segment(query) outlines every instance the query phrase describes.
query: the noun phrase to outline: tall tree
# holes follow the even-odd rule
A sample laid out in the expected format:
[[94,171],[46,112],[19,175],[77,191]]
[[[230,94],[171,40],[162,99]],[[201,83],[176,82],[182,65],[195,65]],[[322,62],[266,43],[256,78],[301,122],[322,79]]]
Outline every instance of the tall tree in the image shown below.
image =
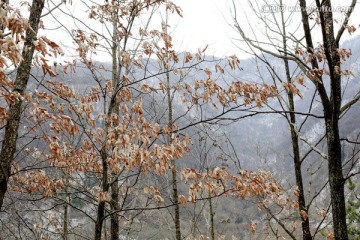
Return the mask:
[[16,77],[12,91],[14,93],[18,93],[20,96],[10,103],[8,112],[9,116],[6,123],[5,134],[0,154],[0,210],[2,206],[5,196],[7,190],[8,182],[11,172],[11,167],[16,150],[19,124],[21,120],[22,108],[22,97],[24,97],[24,93],[28,82],[32,65],[32,60],[35,49],[34,41],[36,40],[42,11],[44,7],[45,0],[33,0],[30,10],[29,23],[30,27],[27,28],[26,33],[26,41],[25,41],[22,53],[22,60],[18,68],[17,67]]
[[[340,49],[340,41],[347,26],[351,14],[356,4],[356,0],[353,0],[345,16],[345,20],[336,35],[334,28],[334,20],[332,10],[332,4],[331,0],[325,0],[321,2],[316,0],[316,4],[319,15],[321,28],[322,40],[322,46],[324,49],[324,53],[328,68],[330,80],[330,96],[326,91],[322,74],[315,74],[314,83],[319,93],[323,107],[327,144],[328,167],[331,199],[334,233],[335,239],[348,240],[346,217],[346,204],[344,191],[345,181],[343,174],[342,150],[339,129],[339,118],[344,109],[342,106],[342,93],[341,80],[342,76],[341,65],[341,58],[345,58]],[[307,12],[307,5],[305,0],[300,0],[301,14],[307,49],[307,51],[311,58],[311,64],[314,71],[319,70],[318,59],[313,55],[314,51],[313,38],[309,23],[309,16]]]
[[[275,33],[278,42],[276,43],[268,43],[273,46],[276,44],[281,47],[279,53],[272,52],[272,50],[261,47],[258,40],[253,40],[246,36],[241,25],[237,20],[237,15],[234,16],[235,25],[236,29],[251,49],[254,57],[267,67],[268,72],[272,79],[274,85],[281,87],[281,86],[285,86],[289,89],[284,97],[278,98],[279,107],[282,109],[278,111],[276,107],[270,106],[271,111],[279,114],[285,118],[288,124],[290,131],[292,150],[292,156],[294,165],[295,179],[297,187],[296,193],[298,200],[298,211],[302,224],[302,235],[303,239],[312,239],[310,228],[310,218],[308,214],[308,207],[305,200],[305,194],[302,173],[303,158],[301,158],[299,138],[299,128],[296,119],[295,96],[300,94],[294,84],[293,73],[294,69],[290,67],[291,61],[291,57],[288,52],[289,33],[287,28],[288,20],[292,18],[292,12],[285,16],[285,11],[279,11],[279,16],[275,12],[270,15],[270,19],[265,18],[268,16],[259,14],[259,20],[271,29],[276,29]],[[277,69],[266,54],[269,54],[278,57],[283,63],[283,68]],[[273,7],[272,3],[263,2],[262,8]],[[281,0],[280,1],[277,9],[285,9],[285,6]],[[293,240],[295,237],[288,229],[284,229]],[[270,35],[264,34],[268,39],[271,42],[271,38]],[[281,227],[285,228],[287,227],[278,220]],[[299,125],[303,125],[308,118],[307,118]],[[255,13],[258,9],[252,8]],[[260,54],[256,53],[260,50]],[[290,32],[290,35],[295,33]],[[288,87],[291,86],[292,90]]]
[[[289,103],[288,107],[290,119],[288,118],[291,135],[293,152],[293,156],[295,175],[296,183],[298,187],[298,192],[299,212],[302,220],[302,224],[303,240],[311,240],[312,238],[309,221],[309,216],[308,211],[305,200],[302,172],[302,163],[300,155],[299,139],[296,119],[294,99],[294,94],[292,91],[288,91],[287,94]],[[287,36],[285,19],[283,10],[281,12],[281,19],[283,48],[284,50],[284,60],[286,79],[288,84],[291,84],[292,82],[288,57],[287,48]],[[282,0],[280,0],[280,5],[281,9],[284,6]]]
[[[341,146],[339,130],[339,121],[341,114],[354,104],[359,100],[359,93],[346,103],[342,103],[342,93],[341,82],[342,76],[348,76],[348,70],[342,70],[341,65],[341,60],[345,61],[351,54],[348,50],[340,48],[340,41],[346,29],[350,32],[354,31],[354,27],[348,25],[349,19],[356,4],[356,1],[352,1],[336,34],[335,29],[335,19],[332,12],[332,1],[328,0],[320,1],[316,0],[316,16],[310,15],[308,7],[305,0],[299,0],[301,12],[301,24],[303,28],[302,36],[297,38],[292,34],[286,37],[286,30],[282,27],[278,25],[276,29],[269,26],[269,22],[263,19],[264,26],[272,33],[282,32],[283,47],[279,47],[274,44],[273,39],[269,38],[269,42],[264,44],[260,41],[248,39],[238,22],[235,26],[243,38],[252,47],[262,52],[284,60],[287,79],[288,97],[290,101],[289,107],[289,112],[293,142],[295,170],[296,174],[296,180],[300,190],[299,201],[300,210],[306,211],[303,218],[303,232],[304,238],[310,237],[309,232],[305,203],[301,193],[301,163],[295,151],[298,147],[296,143],[300,135],[294,127],[296,122],[292,100],[292,93],[299,91],[293,87],[293,81],[290,77],[287,62],[292,61],[296,63],[307,77],[312,81],[321,100],[324,117],[324,125],[327,147],[327,154],[322,154],[316,147],[310,146],[328,160],[328,174],[329,178],[333,223],[335,239],[348,239],[346,228],[346,218],[344,188],[345,180],[343,176],[343,163],[341,154],[342,150]],[[321,46],[315,47],[313,42],[315,33],[312,29],[309,18],[315,19],[321,30],[322,42]],[[287,46],[286,42],[291,40],[297,48],[294,53]],[[306,52],[302,51],[300,46],[304,44],[306,47]],[[322,67],[320,63],[325,59],[326,67]],[[329,86],[326,86],[326,77],[330,78]],[[269,15],[273,16],[278,12],[275,10]],[[284,6],[279,6],[279,9],[285,10]],[[277,49],[278,53],[274,52],[273,48]],[[304,39],[304,43],[297,39]]]

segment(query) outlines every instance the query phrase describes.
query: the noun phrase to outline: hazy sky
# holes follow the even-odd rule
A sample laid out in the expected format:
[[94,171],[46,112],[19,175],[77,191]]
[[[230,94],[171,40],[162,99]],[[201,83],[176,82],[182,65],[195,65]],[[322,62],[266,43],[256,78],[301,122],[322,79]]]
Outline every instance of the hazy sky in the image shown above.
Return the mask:
[[[245,58],[250,56],[242,51],[234,45],[235,41],[241,48],[246,48],[246,44],[240,42],[235,40],[240,38],[233,27],[232,14],[233,9],[232,0],[173,0],[173,2],[181,7],[183,11],[183,18],[171,16],[170,23],[174,42],[176,50],[195,52],[199,48],[209,44],[207,54],[215,55],[221,57],[226,55],[235,54],[240,58]],[[259,33],[269,31],[256,16],[256,14],[263,14],[262,16],[268,18],[269,23],[273,21],[271,13],[264,12],[263,5],[263,0],[254,1],[242,0],[234,0],[237,4],[237,14],[238,20],[246,34],[252,38],[256,37],[260,40],[269,41]],[[73,12],[75,16],[86,21],[87,13],[84,13],[85,8],[81,6],[81,0],[73,0],[73,5],[67,5],[68,10]],[[299,28],[299,38],[301,37],[300,12],[295,10],[295,16],[288,19],[289,31],[294,31]],[[291,9],[299,5],[296,0],[283,0],[285,4],[284,15],[289,15]],[[58,30],[53,32],[49,35],[55,40],[66,44],[66,32],[59,34]],[[359,13],[360,6],[356,7],[351,24],[354,24],[358,29],[360,24],[359,17]],[[338,6],[342,7],[350,5],[351,0],[333,0],[334,6]],[[63,23],[68,26],[72,25],[70,20],[62,19]],[[249,2],[255,4],[256,11],[252,11],[249,6]],[[336,12],[337,20],[341,23],[341,12]],[[61,12],[55,13],[56,18],[61,19]],[[155,25],[160,26],[161,20],[159,17]],[[348,33],[344,33],[345,40],[350,37]],[[275,8],[276,16],[279,18],[280,14]],[[279,2],[279,0],[267,0],[270,2]],[[313,1],[307,1],[310,7]],[[256,33],[252,33],[251,26]],[[359,29],[356,34],[360,33]],[[69,41],[67,44],[72,45]]]
[[[208,53],[220,56],[228,55],[233,53],[237,54],[239,58],[245,58],[250,56],[234,45],[234,41],[241,47],[246,48],[245,44],[235,40],[240,37],[233,28],[232,16],[233,10],[232,0],[174,0],[175,3],[181,6],[184,17],[176,22],[176,28],[173,35],[180,49],[187,49],[191,51],[196,51],[199,46],[203,46],[209,43],[209,49]],[[248,21],[256,31],[264,31],[263,23],[256,17],[255,12],[258,14],[267,11],[264,7],[263,0],[254,1],[242,0],[235,0],[237,7],[237,12],[238,22],[242,25],[244,32],[252,36]],[[296,8],[299,6],[296,0],[283,0],[285,16],[289,14],[291,10],[295,11],[294,16],[288,20],[289,29],[292,31],[298,28],[303,29],[300,25],[300,11]],[[351,0],[333,0],[335,18],[340,22],[342,19],[341,10],[350,5]],[[360,11],[360,6],[357,6],[352,16],[350,23],[359,28],[360,21],[359,17]],[[274,9],[264,15],[271,21],[271,11],[277,12],[277,16],[281,16],[277,9]],[[258,11],[253,12],[249,6],[249,2],[254,3],[254,8],[258,8]],[[307,1],[309,9],[314,5],[313,1]],[[348,33],[344,33],[344,39],[352,38]],[[275,2],[279,2],[279,0],[268,0],[269,3]],[[255,35],[260,39],[263,39],[260,33]],[[360,30],[358,30],[355,35],[359,34]],[[257,6],[255,2],[258,2]]]
[[235,33],[226,21],[230,19],[230,8],[226,0],[175,0],[174,2],[180,5],[183,11],[183,18],[178,20],[174,33],[174,37],[178,42],[181,48],[188,49],[191,51],[196,51],[198,47],[202,47],[209,43],[209,52],[219,55],[231,54],[236,50],[230,39]]

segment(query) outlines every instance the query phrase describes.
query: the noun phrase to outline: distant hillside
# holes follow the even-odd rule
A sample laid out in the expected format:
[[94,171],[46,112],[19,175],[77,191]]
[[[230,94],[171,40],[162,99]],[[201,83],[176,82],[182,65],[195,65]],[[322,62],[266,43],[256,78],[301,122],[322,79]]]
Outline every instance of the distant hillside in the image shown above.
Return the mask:
[[[252,170],[263,169],[273,171],[279,182],[287,189],[293,188],[295,181],[294,176],[291,141],[288,123],[284,117],[277,113],[261,113],[233,123],[227,122],[223,125],[217,127],[211,126],[207,129],[220,138],[209,141],[207,148],[217,144],[230,151],[235,150],[242,168]],[[245,236],[248,223],[253,220],[262,218],[265,213],[257,211],[257,205],[252,202],[230,199],[216,199],[215,204],[217,223],[217,230],[230,234],[234,234],[240,237]],[[94,81],[93,75],[80,63],[75,74],[60,74],[57,78],[70,86],[77,92],[83,92],[87,89],[98,84],[104,85],[111,76],[111,72],[105,69],[111,69],[110,63],[100,63],[104,66],[97,74],[98,82]],[[351,69],[355,75],[343,80],[343,102],[345,103],[360,91],[360,37],[344,42],[343,47],[347,48],[351,47],[353,55],[348,61],[343,64],[343,68]],[[252,82],[274,84],[265,64],[255,58],[240,61],[242,70],[231,76],[225,74],[224,81],[228,82],[240,80]],[[308,194],[313,195],[320,189],[326,180],[327,169],[319,155],[313,152],[307,158],[303,165],[306,190],[312,184]],[[171,219],[166,209],[149,214],[159,221],[145,221],[138,226],[140,230],[137,234],[140,239],[164,239],[173,233],[167,224]],[[307,80],[306,87],[298,87],[305,98],[295,97],[296,112],[307,112],[312,102],[312,109],[310,113],[318,116],[322,115],[321,103],[312,83]],[[164,123],[168,120],[161,114],[167,111],[166,99],[160,94],[149,95],[134,93],[144,98],[145,116],[151,120]],[[184,158],[178,161],[178,166],[194,167],[204,170],[206,164],[199,159],[204,135],[199,129],[193,127],[183,132],[193,136],[193,152]],[[297,115],[298,127],[302,125],[299,134],[313,144],[317,142],[324,134],[323,119]],[[341,137],[354,139],[360,131],[360,103],[356,103],[342,118],[340,122]],[[185,119],[181,116],[188,110],[181,101],[174,101],[174,119],[179,118],[177,122],[181,127],[199,117],[194,109]],[[227,158],[215,151],[209,151],[210,166],[218,165],[224,167],[228,167],[230,171],[237,172],[234,166]],[[201,67],[190,70],[187,79],[200,79],[204,77],[203,68],[214,68],[214,62],[204,62]],[[270,56],[265,56],[275,68],[280,77],[284,77],[284,66],[283,61]],[[269,99],[269,106],[252,109],[261,112],[270,112],[274,109],[281,110],[278,99]],[[156,60],[149,60],[146,70],[148,75],[154,74],[159,70]],[[166,177],[150,176],[149,180],[165,187],[170,184]],[[142,79],[145,74],[144,70],[137,70],[129,73],[133,80]],[[191,223],[188,218],[192,213],[186,209],[182,209],[184,218],[184,226],[190,229]],[[203,114],[210,116],[217,113],[213,107],[202,106]],[[229,113],[227,117],[237,118],[248,114],[247,112],[237,111]],[[326,190],[318,197],[319,207],[328,200]],[[301,141],[300,147],[302,156],[309,150],[309,146]],[[28,87],[33,89],[39,87],[39,83],[36,79],[32,78]],[[181,182],[179,189],[180,194],[187,194],[188,186]],[[200,225],[205,232],[207,227],[205,220],[199,217]],[[292,63],[290,67],[295,77],[297,72],[296,65]],[[350,151],[344,143],[344,158]],[[172,81],[177,81],[180,77],[171,73]],[[41,76],[41,72],[33,69],[33,75]],[[326,146],[322,143],[318,145],[319,149],[324,150]],[[158,79],[150,78],[146,82],[151,83]],[[219,59],[208,57],[209,61],[218,61]],[[224,140],[225,133],[232,144]],[[206,202],[203,208],[207,211]],[[314,177],[317,181],[311,182]],[[153,238],[147,238],[150,234]]]

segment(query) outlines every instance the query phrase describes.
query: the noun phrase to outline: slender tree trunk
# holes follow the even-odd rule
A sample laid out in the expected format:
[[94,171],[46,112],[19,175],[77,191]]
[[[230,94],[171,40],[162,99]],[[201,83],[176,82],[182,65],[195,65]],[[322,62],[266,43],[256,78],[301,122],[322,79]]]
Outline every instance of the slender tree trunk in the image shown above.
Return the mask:
[[[172,189],[173,193],[172,195],[172,199],[174,206],[175,213],[174,218],[175,228],[175,232],[176,240],[181,240],[181,233],[180,212],[179,205],[178,192],[177,177],[177,173],[175,159],[171,159],[172,177]],[[172,134],[174,122],[173,121],[173,113],[172,102],[171,93],[170,76],[169,71],[167,71],[166,75],[166,79],[167,83],[166,86],[166,90],[168,105],[168,125],[170,129],[169,140],[169,144],[171,144],[173,140],[173,138]],[[166,13],[166,24],[167,26],[168,16]],[[168,46],[166,46],[166,52],[169,52]],[[167,30],[166,26],[164,30],[167,35]]]
[[[172,199],[174,204],[175,212],[174,220],[175,226],[176,236],[176,240],[181,240],[181,234],[180,215],[178,195],[177,177],[176,164],[174,159],[171,160],[172,174],[172,188],[173,192]],[[171,145],[172,139],[173,120],[172,103],[170,88],[170,77],[169,73],[166,74],[167,82],[167,87],[168,111],[168,124],[171,131],[169,137]]]
[[[104,200],[100,200],[99,203],[97,211],[97,218],[95,224],[95,233],[94,240],[101,240],[102,235],[102,231],[105,213],[105,206],[106,202]],[[102,177],[102,192],[107,193],[109,189],[108,178],[108,174],[107,155],[105,143],[101,151],[102,163],[103,170]]]
[[[321,81],[316,84],[319,94],[321,98],[324,111],[324,116],[326,131],[328,162],[329,180],[333,219],[334,235],[336,240],[348,240],[346,217],[346,213],[344,189],[345,180],[343,179],[342,167],[341,144],[339,134],[339,119],[341,104],[341,78],[340,73],[335,70],[341,67],[340,56],[337,54],[338,44],[335,40],[334,33],[332,12],[330,11],[331,7],[331,0],[326,0],[322,1],[316,0],[316,6],[320,9],[319,13],[320,17],[324,49],[325,49],[325,54],[330,74],[330,100]],[[306,12],[306,0],[300,0],[300,5],[302,9],[302,18],[306,42],[307,43],[308,51],[311,53],[313,49],[312,39],[308,20],[308,16]],[[312,68],[318,68],[315,57],[312,61]]]
[[296,183],[299,191],[298,195],[299,211],[304,211],[305,214],[300,214],[302,221],[303,240],[311,240],[312,238],[310,227],[308,214],[308,210],[306,206],[304,190],[303,183],[301,166],[302,164],[300,156],[299,141],[296,126],[296,118],[294,112],[294,107],[293,94],[289,92],[289,101],[290,121],[290,128],[292,141],[294,166],[295,172]]
[[[117,56],[118,45],[117,24],[117,20],[116,22],[117,14],[116,10],[113,14],[113,32],[112,41],[113,39],[112,48],[112,80],[113,86],[118,86],[119,84],[118,70],[117,63],[118,65]],[[115,211],[119,210],[119,187],[117,179],[117,173],[112,173],[113,178],[113,182],[111,185],[111,196],[110,205],[111,211]],[[110,217],[111,221],[110,228],[110,240],[119,240],[119,218],[118,214],[112,214]],[[111,112],[113,112],[119,115],[120,114],[119,109],[119,102],[115,100],[114,106]]]
[[[294,112],[294,106],[293,99],[289,100],[290,105],[289,111],[291,111],[290,116],[290,127],[292,142],[294,163],[296,182],[299,192],[298,194],[299,211],[302,211],[306,214],[300,214],[302,221],[303,240],[311,240],[312,238],[310,227],[309,219],[308,210],[306,206],[304,190],[303,184],[302,173],[301,167],[302,163],[300,158],[299,141],[296,128],[296,120]],[[292,95],[289,99],[293,97]]]
[[172,169],[173,167],[172,176],[172,180],[173,196],[172,196],[174,204],[175,204],[175,218],[174,218],[176,233],[176,240],[181,240],[181,231],[180,218],[180,214],[178,196],[177,181],[177,177],[175,161],[173,159],[172,162]]
[[[5,134],[0,155],[0,208],[1,210],[7,189],[8,180],[10,176],[11,167],[16,149],[18,133],[18,130],[21,118],[22,100],[17,100],[9,105],[9,119],[6,124],[5,130]],[[23,60],[20,64],[16,75],[14,91],[18,92],[22,96],[23,96],[29,79],[33,56],[35,48],[33,42],[36,38],[37,33],[42,11],[44,7],[44,0],[34,0],[30,10],[29,23],[32,29],[27,29],[26,32],[26,41],[25,41],[22,54]]]
[[215,236],[214,223],[214,215],[215,215],[213,210],[212,199],[211,195],[209,195],[209,200],[210,216],[210,238],[211,240],[215,240]]
[[64,211],[64,221],[63,240],[67,240],[68,239],[68,235],[69,215],[69,205],[68,201],[70,201],[70,195],[66,188],[65,200]]
[[65,195],[64,213],[63,218],[63,240],[67,240],[68,238],[68,224],[69,218],[68,213],[70,198],[70,193],[68,191],[68,183],[69,185],[68,173],[64,173],[66,174],[66,178]]
[[[111,211],[117,211],[119,208],[119,190],[118,181],[115,181],[111,186],[111,199],[110,203]],[[110,239],[113,240],[118,240],[119,238],[119,216],[116,214],[112,214],[111,217],[111,228],[110,233],[111,231],[111,235]]]
[[68,204],[67,202],[68,194],[66,194],[66,202],[64,206],[64,218],[63,222],[64,220],[63,227],[63,240],[67,240],[68,238],[67,239],[68,233]]
[[[210,191],[208,195],[209,199],[209,203],[210,217],[210,238],[211,240],[215,240],[215,236],[214,221],[214,217],[215,213],[214,213],[212,201],[212,197],[210,193]],[[207,171],[209,171],[209,169],[207,166]]]
[[[108,192],[111,186],[110,207],[113,212],[119,209],[119,193],[118,182],[116,179],[112,179],[113,181],[110,187],[108,176],[108,166],[107,161],[108,155],[105,144],[104,145],[101,154],[102,155],[103,169],[103,175],[102,179],[103,183],[102,190],[104,192]],[[115,88],[119,88],[119,80],[117,72],[118,68],[117,63],[118,65],[117,58],[118,40],[116,18],[117,18],[117,10],[113,14],[113,23],[112,50],[112,84]],[[97,220],[95,226],[95,240],[100,240],[101,238],[104,219],[105,213],[105,202],[100,200],[97,213]],[[113,240],[119,240],[119,218],[117,214],[112,214],[110,217],[111,221],[110,228],[110,238]],[[119,114],[119,103],[114,95],[112,98],[106,115],[110,115],[113,113]],[[116,174],[112,174],[112,176],[116,177]]]
[[192,216],[192,220],[191,235],[194,236],[195,236],[196,224],[197,224],[196,217],[196,202],[194,202],[192,210],[193,210]]
[[[300,214],[302,220],[302,224],[303,240],[312,240],[311,234],[308,214],[308,210],[306,206],[304,190],[303,186],[303,182],[301,166],[302,165],[300,155],[299,144],[299,140],[297,132],[296,119],[295,113],[294,96],[292,92],[288,90],[288,99],[289,103],[290,119],[289,123],[290,127],[292,143],[293,153],[293,157],[295,173],[296,183],[298,187],[299,191],[298,199],[299,207],[299,212],[304,211],[306,214]],[[284,15],[282,11],[281,12],[283,36],[283,44],[285,55],[287,58],[287,48],[286,37],[287,39],[286,33]],[[284,58],[285,69],[286,73],[287,82],[291,84],[291,77],[288,59]],[[282,0],[280,0],[280,4],[283,5]]]

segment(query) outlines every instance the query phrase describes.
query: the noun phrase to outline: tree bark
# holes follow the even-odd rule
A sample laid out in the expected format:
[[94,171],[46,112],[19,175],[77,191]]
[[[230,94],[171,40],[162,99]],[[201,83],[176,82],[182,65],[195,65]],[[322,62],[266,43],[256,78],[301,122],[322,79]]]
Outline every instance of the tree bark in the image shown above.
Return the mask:
[[[117,59],[118,41],[117,18],[117,11],[113,11],[113,31],[112,42],[113,40],[112,47],[112,80],[113,86],[118,86],[119,84],[118,69],[117,65],[118,63]],[[117,173],[112,173],[113,178],[114,176],[113,182],[111,185],[111,196],[110,205],[111,211],[115,211],[119,210],[119,187],[117,179]],[[119,216],[116,214],[112,214],[110,217],[111,221],[110,228],[110,236],[111,240],[119,240]],[[119,109],[119,102],[115,100],[114,106],[110,113],[114,112],[118,115],[120,114]],[[118,136],[116,134],[116,139]],[[119,71],[121,71],[120,67]]]
[[[298,198],[299,208],[299,212],[304,211],[307,215],[300,214],[302,221],[303,240],[310,240],[312,239],[309,222],[308,211],[306,205],[303,184],[302,172],[301,168],[302,162],[301,162],[299,146],[299,142],[296,124],[296,117],[294,112],[295,110],[293,93],[289,91],[288,94],[290,118],[289,121],[292,142],[294,166],[296,182],[299,192]],[[286,73],[288,80],[288,82],[291,82],[288,61],[284,59],[285,63]]]
[[[7,189],[8,182],[11,172],[11,167],[16,149],[18,134],[18,130],[21,118],[22,102],[21,100],[17,100],[9,105],[9,118],[6,124],[5,130],[5,134],[0,155],[0,208],[1,210]],[[15,82],[14,92],[18,92],[22,96],[23,96],[29,79],[33,56],[35,48],[33,42],[36,38],[38,32],[38,28],[45,0],[34,0],[30,10],[29,23],[32,29],[27,29],[26,32],[26,41],[25,41],[22,53],[23,60],[18,67]]]
[[327,141],[328,149],[328,160],[330,192],[331,196],[332,212],[334,232],[335,239],[344,240],[348,239],[347,227],[346,218],[346,208],[344,190],[345,181],[343,177],[342,168],[341,146],[338,127],[337,124],[338,120],[334,118],[335,122],[327,121],[326,126],[327,131],[326,132]]
[[[181,232],[180,217],[179,202],[178,198],[177,177],[176,164],[174,159],[171,159],[172,175],[172,189],[173,191],[172,198],[175,210],[175,214],[174,219],[175,226],[176,240],[181,240]],[[169,112],[168,113],[168,124],[171,131],[169,137],[171,145],[172,140],[173,120],[172,106],[172,102],[170,90],[170,77],[168,71],[166,75],[167,81],[167,95]]]
[[[180,215],[180,211],[178,195],[177,174],[176,164],[175,159],[171,158],[172,178],[172,190],[173,192],[172,197],[172,201],[174,205],[174,209],[175,213],[174,218],[175,228],[175,232],[176,240],[181,240],[181,230]],[[169,138],[169,144],[171,144],[173,140],[173,132],[172,134],[174,124],[173,117],[172,99],[171,94],[170,75],[168,70],[170,69],[166,68],[167,71],[166,76],[166,91],[168,107],[168,125],[170,129]],[[169,49],[167,45],[166,48],[165,46],[166,52],[169,52]],[[166,15],[166,24],[168,21],[168,15]],[[167,30],[165,27],[165,34],[167,34]]]
[[65,190],[65,202],[64,207],[63,224],[63,240],[68,240],[68,233],[69,215],[69,211],[70,196],[71,198],[69,191],[69,173],[67,172],[65,172],[66,181]]
[[[110,203],[111,211],[116,211],[120,209],[119,204],[119,190],[118,181],[115,181],[111,186],[111,198]],[[111,228],[110,232],[111,236],[110,239],[113,240],[118,240],[119,238],[119,233],[120,229],[119,222],[119,217],[117,213],[111,215]]]
[[306,206],[305,196],[304,191],[302,173],[301,167],[302,163],[300,157],[299,142],[296,126],[296,119],[294,111],[294,105],[293,94],[289,92],[289,101],[290,121],[290,125],[291,137],[292,141],[294,166],[296,182],[299,192],[298,194],[299,212],[304,211],[305,214],[300,214],[302,221],[303,240],[312,240],[312,236],[311,234],[308,214],[308,210]]
[[[346,213],[344,189],[345,182],[343,176],[342,167],[341,144],[339,134],[339,118],[341,106],[341,78],[340,74],[336,69],[341,67],[340,56],[336,52],[339,47],[338,42],[335,41],[333,23],[333,18],[331,10],[331,0],[326,0],[322,1],[316,0],[316,4],[319,10],[323,41],[323,45],[325,49],[325,56],[327,61],[330,74],[330,100],[323,85],[322,80],[317,83],[315,83],[322,101],[326,131],[328,162],[329,182],[331,199],[334,235],[336,240],[348,240],[346,217]],[[306,0],[300,0],[300,4],[302,11],[302,16],[303,26],[308,50],[311,54],[313,50],[312,38],[308,20],[308,16],[306,12]],[[312,68],[318,68],[315,57],[312,61]]]
[[[211,197],[210,190],[208,195],[209,199],[209,203],[210,219],[210,238],[211,240],[215,240],[215,235],[214,218],[215,214],[214,212],[212,200],[212,195]],[[209,168],[207,165],[207,172],[209,172]]]
[[[94,240],[101,240],[102,235],[102,231],[105,213],[105,206],[106,202],[104,200],[100,200],[99,203],[97,211],[97,218],[95,224],[95,231]],[[105,143],[101,151],[102,163],[103,170],[102,177],[102,192],[107,193],[109,189],[108,178],[108,173],[107,156]]]
[[[303,186],[303,182],[301,166],[302,165],[300,155],[299,144],[299,140],[297,131],[295,109],[294,100],[294,96],[292,92],[288,90],[289,112],[290,117],[289,122],[292,142],[294,166],[296,182],[299,192],[298,198],[299,208],[299,212],[302,220],[302,224],[303,240],[312,240],[312,236],[311,234],[308,214],[308,210],[306,206],[304,190]],[[287,46],[286,39],[287,39],[285,26],[284,15],[282,11],[281,12],[283,36],[283,44],[285,55],[287,57]],[[284,58],[285,69],[287,81],[289,83],[291,83],[291,77],[288,58]],[[300,213],[303,211],[307,214],[305,215]],[[282,0],[280,0],[280,4],[282,5]]]
[[[117,179],[113,179],[111,186],[108,177],[108,163],[107,165],[108,155],[107,151],[106,140],[101,152],[103,170],[102,183],[102,191],[108,193],[110,187],[111,188],[110,203],[110,207],[112,211],[118,210],[119,206],[119,192]],[[119,80],[117,72],[118,68],[117,65],[118,63],[117,58],[118,40],[116,19],[117,17],[117,11],[113,11],[113,31],[111,51],[112,51],[112,85],[117,89],[119,86]],[[95,240],[101,240],[103,226],[105,214],[105,201],[100,201],[98,207],[97,214],[97,218],[95,226]],[[113,240],[119,240],[119,218],[117,214],[112,214],[110,217],[111,221],[110,226],[110,238]],[[114,94],[111,98],[107,112],[108,117],[113,113],[119,114],[119,103]],[[116,174],[112,174],[112,176],[116,177]],[[116,94],[116,89],[113,93]]]

